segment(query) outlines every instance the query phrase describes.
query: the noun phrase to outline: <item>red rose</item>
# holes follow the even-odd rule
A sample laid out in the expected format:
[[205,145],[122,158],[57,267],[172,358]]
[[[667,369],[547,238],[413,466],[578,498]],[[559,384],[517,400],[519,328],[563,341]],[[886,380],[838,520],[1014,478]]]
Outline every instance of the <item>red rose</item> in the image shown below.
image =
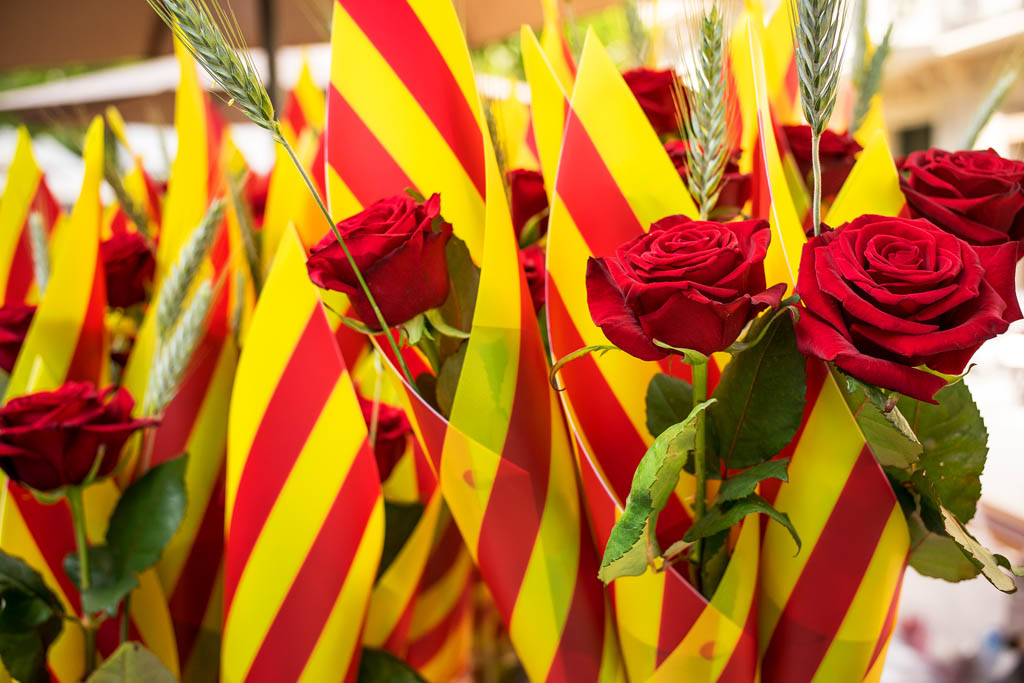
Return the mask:
[[138,232],[124,232],[115,235],[100,245],[100,254],[104,264],[108,302],[111,306],[124,308],[146,301],[147,288],[152,281],[155,267],[155,261],[151,250],[143,237]]
[[925,220],[866,215],[811,240],[804,246],[797,288],[806,308],[797,325],[797,341],[802,353],[830,361],[860,380],[922,400],[933,401],[933,394],[945,385],[945,380],[915,367],[926,365],[937,372],[959,374],[982,343],[1006,330],[1010,322],[1022,318],[1013,285],[1014,245],[974,247]]
[[8,373],[12,372],[22,345],[26,336],[36,310],[35,306],[19,304],[8,304],[0,308],[0,367]]
[[652,225],[650,232],[627,242],[619,247],[614,257],[590,258],[586,278],[588,302],[592,318],[613,344],[644,361],[666,357],[669,351],[653,344],[654,339],[678,348],[692,349],[707,354],[723,350],[735,341],[746,324],[764,308],[778,305],[786,285],[777,285],[766,291],[763,264],[770,239],[769,223],[763,220],[722,223],[691,220],[684,216],[669,216]]
[[[363,211],[338,223],[337,227],[351,252],[388,324],[392,326],[403,323],[426,311],[443,304],[448,295],[449,283],[445,246],[452,233],[452,226],[440,218],[440,196],[436,194],[420,205],[405,194],[378,201]],[[376,329],[379,323],[334,233],[330,231],[312,250],[307,266],[312,281],[320,287],[346,293],[359,317],[368,325]]]
[[546,302],[546,281],[545,252],[537,245],[533,245],[520,251],[519,256],[522,264],[529,289],[535,312],[539,312]]
[[675,85],[678,79],[672,70],[655,70],[639,68],[622,73],[623,77],[654,129],[660,135],[680,132],[675,99]]
[[[374,449],[381,482],[386,481],[406,450],[409,436],[412,432],[411,426],[403,410],[397,407],[382,403],[378,403],[378,409]],[[372,423],[374,402],[359,396],[359,404],[368,428]]]
[[[523,230],[532,218],[548,209],[548,199],[544,188],[543,177],[540,172],[524,169],[513,169],[506,174],[510,193],[512,219],[517,238],[521,239]],[[539,221],[537,237],[542,236],[547,232],[548,218],[546,216]]]
[[43,492],[83,482],[103,447],[102,460],[96,474],[99,478],[110,474],[117,464],[121,450],[128,438],[138,429],[156,424],[156,420],[134,419],[131,414],[134,402],[127,389],[111,387],[99,394],[89,382],[70,382],[55,391],[38,393],[13,399],[0,409],[0,466],[14,481]]
[[259,228],[263,226],[269,190],[270,173],[262,174],[251,171],[246,178],[243,193],[249,205],[255,227]]
[[913,216],[928,219],[941,228],[974,245],[991,245],[1024,240],[1024,163],[1002,158],[994,150],[949,152],[933,149],[910,154],[901,164],[901,170],[908,175],[901,177],[901,186]]
[[[751,175],[739,173],[738,160],[740,155],[737,151],[727,159],[722,178],[720,193],[711,217],[716,220],[723,221],[731,220],[740,214],[751,195]],[[678,140],[665,143],[665,149],[681,177],[686,181],[688,173],[687,142]]]
[[[820,140],[819,153],[822,176],[822,197],[831,197],[838,193],[856,162],[856,156],[863,148],[848,134],[838,134],[830,130],[825,130]],[[807,124],[797,126],[783,126],[783,132],[801,173],[807,182],[809,188],[812,184],[812,173],[811,128]]]

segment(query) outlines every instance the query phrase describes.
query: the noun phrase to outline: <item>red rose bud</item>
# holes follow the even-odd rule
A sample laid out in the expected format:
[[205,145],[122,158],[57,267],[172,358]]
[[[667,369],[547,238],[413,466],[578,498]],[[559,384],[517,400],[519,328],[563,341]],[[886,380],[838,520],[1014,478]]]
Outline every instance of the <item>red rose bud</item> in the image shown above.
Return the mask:
[[[836,196],[856,162],[856,156],[863,148],[848,134],[838,134],[830,130],[825,130],[820,140],[819,153],[822,177],[822,196],[826,198]],[[812,135],[810,126],[805,125],[783,127],[783,132],[801,173],[810,188],[812,184]]]
[[[378,410],[374,450],[381,481],[386,481],[406,450],[409,436],[412,432],[411,426],[403,410],[397,407],[382,403],[378,403]],[[359,396],[359,403],[368,428],[373,420],[373,401]]]
[[247,176],[243,190],[243,194],[249,206],[255,227],[259,228],[263,225],[269,189],[270,173],[262,174],[251,172]]
[[8,373],[12,372],[36,310],[35,306],[19,304],[8,304],[0,308],[0,367]]
[[[523,230],[530,220],[542,212],[548,209],[548,199],[544,188],[543,177],[540,172],[524,169],[513,169],[506,174],[510,193],[512,219],[517,238],[522,239]],[[547,231],[548,220],[546,216],[539,221],[537,237],[544,235]]]
[[639,68],[622,73],[623,77],[656,132],[660,135],[680,132],[674,93],[677,77],[672,70],[655,70]]
[[539,312],[546,302],[546,281],[545,252],[537,245],[533,245],[520,251],[519,255],[524,271],[535,312]]
[[147,288],[152,281],[155,268],[155,262],[152,252],[143,237],[138,232],[124,232],[115,235],[100,245],[100,254],[104,265],[108,303],[114,307],[124,308],[146,301]]
[[[401,324],[426,311],[442,305],[448,296],[449,282],[445,246],[452,233],[452,226],[440,218],[440,196],[436,194],[420,205],[407,195],[398,195],[375,203],[363,211],[338,223],[337,227],[349,248],[389,326]],[[375,329],[380,326],[377,318],[333,232],[329,232],[312,250],[307,266],[312,281],[318,286],[347,294],[357,314],[364,323]]]
[[[994,150],[950,152],[933,149],[910,154],[901,164],[901,169],[906,175],[901,178],[901,185],[912,215],[928,219],[939,227],[974,245],[994,245],[1010,241],[1021,242],[1024,238],[1024,163],[1002,158]],[[1018,256],[1024,255],[1024,249],[1018,247]]]
[[946,374],[960,374],[981,343],[1005,331],[1009,323],[1022,318],[1014,290],[1014,244],[974,247],[925,220],[866,215],[809,241],[803,248],[797,289],[806,308],[796,327],[797,344],[804,354],[830,361],[859,380],[933,403],[933,395],[946,384],[945,380],[915,367],[923,365]]
[[43,392],[13,399],[0,410],[0,468],[20,484],[43,492],[82,483],[102,450],[102,459],[95,474],[103,478],[114,470],[125,442],[138,429],[156,424],[155,420],[133,418],[131,414],[134,402],[127,389],[111,387],[99,394],[89,382],[69,382],[54,392]]
[[591,317],[612,343],[632,355],[645,360],[658,360],[670,352],[654,344],[656,340],[677,348],[694,350],[706,354],[724,350],[735,341],[747,323],[768,306],[777,307],[786,288],[781,284],[766,290],[763,263],[770,239],[769,223],[763,220],[726,223],[692,220],[684,216],[669,216],[652,225],[650,232],[620,246],[614,257],[590,258],[586,278],[588,301]]
[[[738,161],[741,154],[737,151],[727,159],[724,169],[720,187],[720,193],[711,217],[716,220],[723,221],[731,220],[740,214],[743,208],[750,198],[752,189],[751,175],[739,172]],[[678,172],[685,182],[688,175],[687,142],[678,140],[666,143],[664,147]]]

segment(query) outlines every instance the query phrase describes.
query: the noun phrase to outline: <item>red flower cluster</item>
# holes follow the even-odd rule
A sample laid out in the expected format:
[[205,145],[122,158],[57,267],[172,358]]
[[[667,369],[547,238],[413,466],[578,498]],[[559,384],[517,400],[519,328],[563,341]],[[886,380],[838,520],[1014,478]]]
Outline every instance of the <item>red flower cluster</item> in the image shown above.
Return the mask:
[[124,308],[146,301],[148,288],[152,282],[155,269],[155,260],[152,252],[144,237],[136,232],[124,232],[115,235],[100,245],[100,254],[104,265],[108,303],[115,307]]
[[36,310],[35,306],[20,304],[8,304],[0,308],[0,368],[9,373],[12,372],[25,338],[27,334]]
[[[381,482],[386,481],[405,451],[412,431],[409,421],[402,409],[385,403],[378,403],[377,409],[374,451]],[[373,418],[373,410],[374,402],[359,396],[360,408],[367,425],[371,425]]]
[[676,74],[670,70],[655,70],[639,68],[623,72],[623,77],[656,132],[660,135],[679,133],[679,125],[675,100]]
[[[545,191],[543,177],[540,172],[526,169],[515,169],[507,172],[507,178],[510,196],[512,223],[518,239],[521,239],[524,228],[532,218],[548,209],[548,199]],[[548,217],[543,217],[539,223],[537,236],[542,236],[547,233]]]

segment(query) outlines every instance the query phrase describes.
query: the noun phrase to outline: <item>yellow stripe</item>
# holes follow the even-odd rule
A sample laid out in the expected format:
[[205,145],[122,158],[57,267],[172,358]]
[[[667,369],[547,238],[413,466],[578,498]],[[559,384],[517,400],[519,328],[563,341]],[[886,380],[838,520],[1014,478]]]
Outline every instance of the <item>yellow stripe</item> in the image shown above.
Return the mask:
[[42,175],[32,153],[31,139],[26,128],[22,125],[18,130],[15,152],[7,171],[7,182],[0,204],[0,298],[6,291],[11,267],[31,203],[37,191]]
[[311,683],[343,679],[351,664],[351,658],[359,644],[361,620],[377,569],[384,538],[384,515],[382,502],[379,496],[365,528],[364,534],[341,591],[314,649],[299,679]]
[[[517,651],[531,680],[545,679],[558,647],[574,594],[579,564],[580,549],[578,496],[574,485],[576,480],[568,444],[560,430],[553,429],[551,435],[551,454],[547,495],[537,536],[510,620],[509,630]],[[552,426],[560,424],[561,416],[555,396],[549,396]]]
[[441,493],[437,490],[426,506],[421,517],[413,531],[392,563],[373,587],[363,638],[364,645],[381,648],[391,635],[413,597],[422,576],[438,527],[438,521],[442,503]]
[[683,214],[696,218],[697,210],[683,182],[642,110],[594,32],[590,28],[584,47],[572,100],[573,111],[578,115],[605,164],[645,230],[654,222],[668,215]]
[[[329,229],[315,201],[304,182],[301,175],[282,146],[277,145],[274,167],[270,178],[263,226],[262,259],[264,273],[268,269],[282,237],[290,223],[294,225],[304,246],[308,249],[321,239]],[[316,138],[306,133],[295,144],[297,156],[306,169],[310,171],[316,152]]]
[[598,683],[622,683],[628,680],[622,654],[619,647],[614,617],[606,601],[606,613],[604,633],[604,643],[602,653],[601,666],[599,674]]
[[861,215],[870,213],[888,216],[897,216],[905,204],[905,198],[901,191],[899,178],[883,131],[876,131],[864,149],[831,207],[826,218],[828,224],[835,227],[852,220]]
[[794,557],[794,546],[788,532],[779,524],[768,524],[762,548],[760,642],[763,650],[794,587],[862,450],[864,442],[857,425],[850,413],[835,381],[829,376],[825,380],[818,399],[810,415],[789,466],[789,483],[781,487],[774,505],[777,509],[788,514],[795,528],[799,530],[803,549]]
[[616,579],[614,586],[614,598],[617,620],[619,641],[629,681],[649,681],[654,674],[656,669],[656,657],[660,634],[660,615],[663,607],[666,574],[649,572],[641,576]]
[[522,57],[526,76],[531,92],[531,111],[534,135],[546,191],[550,202],[554,195],[554,187],[565,123],[566,94],[530,27],[524,25],[521,32]]
[[[59,385],[66,376],[74,354],[88,306],[97,266],[101,212],[99,188],[103,172],[103,120],[96,116],[88,128],[84,146],[85,172],[82,189],[60,243],[54,245],[55,260],[49,284],[33,320],[14,368],[6,393],[7,400],[25,393],[36,356],[41,357]],[[57,386],[37,386],[36,391],[55,389]]]
[[[482,253],[484,204],[483,199],[450,147],[399,78],[340,4],[335,3],[332,36],[332,83],[406,174],[424,195],[439,191],[442,197],[442,211],[459,237],[465,241],[474,260],[479,263]],[[352,69],[351,64],[358,64],[360,68]]]
[[456,606],[462,597],[462,593],[473,569],[473,564],[468,554],[460,549],[458,555],[450,568],[439,581],[418,596],[409,630],[409,641],[415,641],[435,628]]
[[[472,609],[469,608],[455,627],[449,633],[442,646],[428,662],[420,667],[419,674],[428,681],[439,683],[446,683],[457,679],[459,674],[463,673],[469,662],[473,632]],[[459,595],[461,599],[462,592],[460,590]]]
[[157,569],[165,592],[169,595],[173,594],[206,513],[224,459],[227,435],[226,430],[231,392],[238,352],[229,338],[224,343],[206,394],[198,411],[186,447],[189,458],[185,476],[188,503],[184,518],[176,533],[162,553]]
[[326,168],[326,179],[329,208],[332,218],[336,222],[360,212],[363,207],[355,196],[338,174],[333,167],[328,164]]
[[764,30],[763,50],[768,87],[774,112],[780,122],[787,123],[795,123],[799,115],[795,108],[796,99],[790,97],[786,90],[786,77],[794,55],[791,29],[792,23],[789,1],[779,4]]
[[326,105],[323,91],[315,84],[311,72],[308,59],[304,57],[300,73],[293,90],[303,115],[308,125],[318,132],[323,131]]
[[544,20],[540,44],[561,87],[567,92],[572,90],[574,83],[572,71],[564,53],[564,31],[557,0],[542,0],[542,4]]
[[[319,418],[289,474],[262,529],[240,578],[225,624],[222,663],[224,681],[239,681],[244,679],[328,513],[335,501],[354,460],[366,437],[365,427],[347,373],[340,377]],[[357,633],[361,620],[349,624]]]
[[822,683],[839,680],[864,672],[867,668],[888,614],[889,604],[904,569],[904,564],[909,548],[909,534],[906,521],[899,505],[893,504],[893,509],[856,594],[839,629],[813,679]]
[[191,683],[214,683],[218,680],[220,652],[220,633],[222,621],[223,584],[223,563],[221,563],[210,599],[203,617],[200,630],[193,645],[188,661],[182,664],[182,680]]
[[866,147],[877,133],[882,133],[887,140],[888,134],[881,95],[876,94],[872,98],[868,112],[864,118],[859,129],[854,134],[854,139],[863,146]]

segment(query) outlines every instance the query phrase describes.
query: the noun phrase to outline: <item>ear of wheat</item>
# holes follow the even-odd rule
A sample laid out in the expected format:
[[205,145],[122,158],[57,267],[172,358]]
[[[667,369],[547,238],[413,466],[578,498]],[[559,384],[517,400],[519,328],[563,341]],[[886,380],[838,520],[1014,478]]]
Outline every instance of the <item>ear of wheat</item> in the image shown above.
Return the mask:
[[869,59],[859,64],[855,63],[855,72],[854,83],[857,93],[851,124],[849,128],[851,133],[859,130],[871,106],[871,102],[875,94],[879,91],[885,63],[890,51],[890,42],[894,24],[890,24],[883,38]]
[[146,415],[159,415],[169,403],[182,379],[197,344],[205,327],[205,321],[212,301],[213,291],[210,281],[204,281],[199,286],[178,324],[164,343],[160,345],[149,374],[143,406]]
[[161,286],[157,302],[156,322],[159,340],[166,340],[182,313],[183,305],[188,292],[205,258],[213,239],[217,227],[221,222],[224,210],[224,202],[216,199],[209,207],[205,216],[181,249],[177,259]]
[[50,264],[48,248],[48,241],[42,216],[38,211],[31,211],[28,218],[28,225],[34,276],[40,298],[43,294],[47,286],[50,274]]
[[844,50],[847,21],[847,4],[845,0],[789,0],[793,20],[792,35],[798,74],[800,98],[804,115],[812,130],[812,159],[814,182],[812,210],[812,217],[815,235],[820,234],[821,208],[821,196],[820,139],[834,110]]

